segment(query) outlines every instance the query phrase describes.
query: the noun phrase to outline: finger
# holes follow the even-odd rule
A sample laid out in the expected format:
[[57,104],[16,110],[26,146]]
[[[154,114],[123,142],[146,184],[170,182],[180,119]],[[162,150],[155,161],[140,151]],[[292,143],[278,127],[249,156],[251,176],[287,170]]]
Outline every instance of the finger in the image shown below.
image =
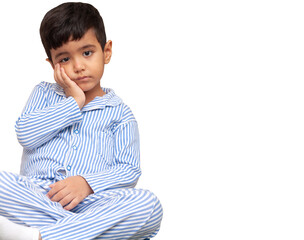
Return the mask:
[[64,198],[70,194],[70,190],[69,192],[66,188],[63,188],[63,189],[59,191],[54,195],[52,196],[51,201],[55,202],[59,202],[64,199]]
[[55,183],[48,186],[52,189],[47,193],[47,197],[49,197],[51,199],[54,195],[60,191],[65,187],[61,182],[56,182],[58,183]]
[[56,193],[54,189],[52,188],[46,195],[47,197],[51,199],[54,194]]
[[59,202],[62,206],[63,207],[67,205],[71,202],[72,202],[72,201],[75,197],[71,194],[68,195],[64,197],[64,198],[59,201]]
[[60,67],[60,72],[62,80],[66,85],[71,86],[72,83],[73,85],[73,82],[68,76],[65,71],[63,67]]
[[74,198],[68,205],[64,207],[64,209],[69,211],[70,210],[76,207],[80,202],[81,201],[77,198]]
[[55,65],[54,74],[54,78],[57,83],[62,86],[64,82],[63,81],[61,75],[60,69],[60,65],[58,63]]

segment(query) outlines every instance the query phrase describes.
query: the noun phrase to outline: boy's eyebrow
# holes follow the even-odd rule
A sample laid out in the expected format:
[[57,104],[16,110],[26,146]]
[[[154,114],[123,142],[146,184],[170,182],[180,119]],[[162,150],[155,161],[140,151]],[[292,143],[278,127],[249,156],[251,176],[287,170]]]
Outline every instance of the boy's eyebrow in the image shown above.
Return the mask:
[[86,45],[82,47],[79,48],[78,51],[81,50],[83,50],[87,48],[96,48],[96,46],[92,44],[87,44],[89,45]]
[[[92,44],[88,44],[88,45],[83,46],[77,49],[77,51],[83,50],[89,48],[96,48],[96,46]],[[63,55],[68,54],[70,53],[66,51],[63,52],[58,52],[60,53],[56,54],[55,59],[56,59]]]

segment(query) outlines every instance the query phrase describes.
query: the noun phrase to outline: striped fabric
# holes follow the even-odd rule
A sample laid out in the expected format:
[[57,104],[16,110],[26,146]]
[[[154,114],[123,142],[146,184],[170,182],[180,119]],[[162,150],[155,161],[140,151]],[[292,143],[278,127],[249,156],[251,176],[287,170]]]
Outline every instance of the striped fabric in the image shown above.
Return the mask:
[[[102,97],[97,97],[80,110],[74,98],[70,97],[66,98],[62,88],[57,84],[43,82],[35,87],[20,117],[16,123],[16,131],[19,142],[24,148],[21,167],[21,175],[4,172],[0,172],[0,214],[17,223],[39,228],[43,239],[145,239],[155,236],[159,228],[162,216],[162,209],[159,201],[154,194],[146,190],[133,189],[141,173],[139,159],[139,136],[137,123],[131,111],[112,90],[103,88],[106,94]],[[49,185],[64,178],[79,175],[84,177],[95,193],[90,195],[75,208],[71,211],[64,210],[61,205],[50,201],[45,195],[49,190]]]

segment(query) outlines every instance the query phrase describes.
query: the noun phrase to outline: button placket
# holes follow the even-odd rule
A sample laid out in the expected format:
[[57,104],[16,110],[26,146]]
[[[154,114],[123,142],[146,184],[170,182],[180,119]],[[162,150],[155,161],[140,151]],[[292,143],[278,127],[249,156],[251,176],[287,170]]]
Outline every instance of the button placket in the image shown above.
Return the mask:
[[77,150],[78,150],[79,140],[79,133],[80,133],[78,124],[76,124],[72,126],[71,133],[71,150],[72,150],[69,157],[68,161],[66,163],[66,169],[67,171],[71,171],[72,169],[72,165],[73,165],[71,161],[69,160],[74,159],[75,159],[75,155]]

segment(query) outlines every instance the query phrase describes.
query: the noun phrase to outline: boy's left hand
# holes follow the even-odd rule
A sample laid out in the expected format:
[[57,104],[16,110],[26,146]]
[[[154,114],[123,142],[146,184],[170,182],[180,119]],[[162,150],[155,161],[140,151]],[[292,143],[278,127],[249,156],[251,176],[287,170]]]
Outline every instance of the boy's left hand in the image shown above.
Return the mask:
[[47,197],[49,197],[52,201],[57,202],[58,202],[63,206],[65,210],[70,210],[77,206],[79,203],[89,195],[93,193],[93,191],[89,185],[83,177],[79,176],[72,176],[62,180],[50,185],[51,190],[48,192]]

